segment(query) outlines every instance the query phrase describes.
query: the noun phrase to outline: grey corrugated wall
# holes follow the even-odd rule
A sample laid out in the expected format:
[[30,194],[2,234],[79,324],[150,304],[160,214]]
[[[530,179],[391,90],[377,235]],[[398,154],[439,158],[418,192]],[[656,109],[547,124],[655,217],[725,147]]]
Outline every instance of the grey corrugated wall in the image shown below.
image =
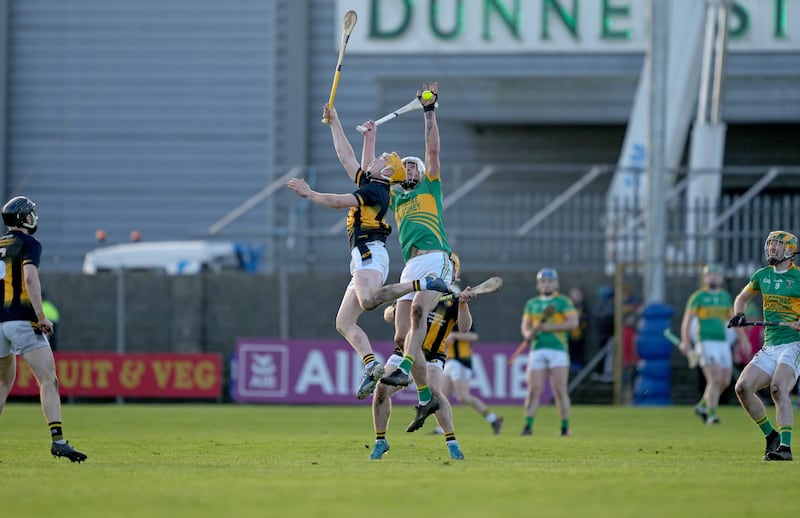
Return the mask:
[[[146,239],[189,238],[201,232],[265,183],[270,172],[267,147],[269,141],[270,49],[273,3],[259,0],[144,0],[135,2],[103,0],[12,2],[10,15],[9,190],[7,194],[27,193],[40,205],[41,239],[45,244],[44,268],[78,270],[84,253],[95,246],[94,230],[104,228],[111,242],[128,241],[129,232],[138,228]],[[263,208],[243,219],[240,225],[263,228]]]
[[[95,246],[94,230],[107,229],[110,242],[127,241],[130,230],[142,230],[145,240],[201,238],[210,225],[293,165],[309,165],[309,176],[319,189],[343,192],[351,188],[337,164],[328,129],[319,122],[322,105],[327,99],[336,58],[340,27],[332,0],[143,0],[135,3],[121,0],[11,0],[9,22],[7,195],[26,193],[40,204],[45,270],[77,271],[84,253]],[[444,184],[447,193],[471,176],[483,162],[593,163],[616,162],[642,60],[641,54],[585,55],[435,55],[371,56],[348,54],[336,101],[354,144],[361,145],[353,126],[406,104],[422,81],[440,80],[443,164],[457,169]],[[777,156],[781,163],[800,163],[795,146],[800,112],[800,53],[730,54],[723,112],[736,146],[729,146],[725,162],[770,163]],[[303,209],[292,196],[276,196],[226,229],[220,235],[258,242],[288,226],[313,225],[326,228],[343,217],[340,212]],[[422,116],[412,113],[382,127],[378,146],[409,154],[423,153]],[[315,263],[321,269],[347,255],[343,236],[320,241],[304,253],[333,259]],[[546,175],[554,190],[573,182],[575,174],[563,178]],[[538,186],[541,178],[528,174],[520,182]],[[276,250],[266,250],[269,263],[282,259]],[[361,13],[360,30],[365,30],[367,13]],[[745,150],[755,136],[761,140]]]

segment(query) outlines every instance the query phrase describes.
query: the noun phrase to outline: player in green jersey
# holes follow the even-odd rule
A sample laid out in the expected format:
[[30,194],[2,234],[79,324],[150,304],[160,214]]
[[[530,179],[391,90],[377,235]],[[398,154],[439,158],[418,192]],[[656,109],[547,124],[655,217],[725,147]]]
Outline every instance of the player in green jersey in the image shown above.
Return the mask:
[[526,423],[520,435],[533,435],[533,422],[548,375],[561,419],[561,436],[570,436],[569,421],[571,404],[567,387],[570,363],[568,351],[568,332],[578,326],[578,315],[572,301],[566,296],[558,292],[559,285],[557,272],[550,268],[543,268],[536,275],[539,296],[529,299],[525,305],[520,328],[524,340],[530,344],[526,376],[528,388],[524,406]]
[[[440,278],[449,284],[453,282],[453,264],[451,260],[451,250],[444,230],[440,156],[440,140],[435,110],[438,97],[438,84],[434,82],[417,91],[417,96],[423,106],[425,130],[425,161],[415,157],[407,157],[403,159],[406,169],[406,180],[400,183],[401,190],[392,190],[391,207],[394,212],[405,265],[401,274],[400,283],[413,278],[422,273]],[[427,332],[426,317],[437,305],[440,295],[432,291],[423,291],[401,297],[397,301],[395,324],[395,343],[404,349],[404,358],[395,371],[380,380],[390,386],[408,386],[412,375],[417,388],[420,401],[414,418],[407,431],[413,431],[422,427],[424,420],[438,409],[439,401],[431,392],[428,382],[422,347]],[[372,154],[365,153],[362,162],[368,157],[374,156],[374,136],[367,133],[365,137],[365,146],[372,145]],[[429,90],[434,95],[428,99],[422,99],[422,90]]]
[[[723,278],[723,270],[720,265],[710,264],[703,268],[703,287],[690,295],[686,305],[681,326],[681,342],[679,348],[687,356],[695,347],[700,359],[699,364],[702,370],[706,383],[702,398],[695,407],[695,412],[707,424],[719,424],[717,409],[721,393],[727,388],[731,381],[733,362],[732,354],[726,331],[726,323],[733,315],[733,300],[731,295],[722,288]],[[748,337],[740,327],[736,331],[740,347],[750,347]]]
[[338,158],[350,179],[359,187],[351,193],[323,193],[312,190],[302,178],[291,178],[286,186],[300,196],[322,206],[335,209],[349,209],[346,226],[350,245],[350,265],[351,279],[342,298],[336,318],[336,329],[361,357],[365,370],[355,397],[363,399],[371,394],[384,371],[383,365],[377,360],[367,335],[358,324],[359,317],[366,311],[374,310],[382,304],[412,291],[439,289],[448,293],[448,287],[441,279],[430,277],[410,280],[404,283],[385,285],[389,269],[389,255],[385,248],[386,237],[391,233],[391,227],[385,222],[390,202],[390,185],[405,179],[405,169],[399,156],[395,153],[385,153],[366,164],[359,165],[355,153],[346,136],[335,107],[326,105],[323,109],[323,117],[329,121],[335,150]]
[[[791,447],[793,416],[790,394],[800,372],[800,269],[791,261],[798,249],[797,236],[785,231],[773,231],[767,237],[764,248],[768,266],[755,272],[734,301],[734,315],[729,323],[729,327],[741,327],[747,324],[745,313],[748,301],[757,294],[761,294],[765,320],[782,324],[765,327],[763,345],[761,349],[745,367],[735,386],[736,395],[745,411],[764,433],[766,440],[765,460],[792,460]],[[776,408],[776,420],[778,427],[776,431],[766,414],[766,407],[755,392],[768,386]]]

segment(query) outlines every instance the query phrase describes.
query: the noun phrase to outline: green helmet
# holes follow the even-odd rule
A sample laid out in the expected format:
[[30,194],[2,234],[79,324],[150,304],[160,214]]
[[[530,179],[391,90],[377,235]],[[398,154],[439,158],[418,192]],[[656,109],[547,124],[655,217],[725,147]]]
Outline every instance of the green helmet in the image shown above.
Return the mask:
[[703,269],[703,275],[711,274],[724,275],[724,270],[721,264],[710,263],[705,265]]

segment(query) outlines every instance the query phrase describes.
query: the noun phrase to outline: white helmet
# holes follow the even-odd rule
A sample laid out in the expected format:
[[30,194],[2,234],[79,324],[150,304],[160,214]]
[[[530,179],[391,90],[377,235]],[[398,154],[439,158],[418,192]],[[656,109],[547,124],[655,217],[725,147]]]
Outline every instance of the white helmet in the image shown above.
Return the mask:
[[419,158],[414,156],[407,156],[402,159],[402,162],[404,165],[408,162],[412,162],[416,165],[416,169],[418,174],[414,178],[410,179],[406,179],[405,181],[401,182],[401,186],[405,189],[414,189],[418,185],[422,178],[425,174],[425,165],[423,161]]

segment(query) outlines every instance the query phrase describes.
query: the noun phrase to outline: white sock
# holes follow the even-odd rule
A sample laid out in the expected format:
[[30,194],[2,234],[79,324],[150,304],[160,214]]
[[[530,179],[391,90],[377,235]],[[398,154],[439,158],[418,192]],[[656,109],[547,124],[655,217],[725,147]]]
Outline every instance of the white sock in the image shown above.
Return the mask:
[[491,412],[485,416],[486,420],[490,423],[494,423],[496,420],[497,419],[495,414],[492,412]]

